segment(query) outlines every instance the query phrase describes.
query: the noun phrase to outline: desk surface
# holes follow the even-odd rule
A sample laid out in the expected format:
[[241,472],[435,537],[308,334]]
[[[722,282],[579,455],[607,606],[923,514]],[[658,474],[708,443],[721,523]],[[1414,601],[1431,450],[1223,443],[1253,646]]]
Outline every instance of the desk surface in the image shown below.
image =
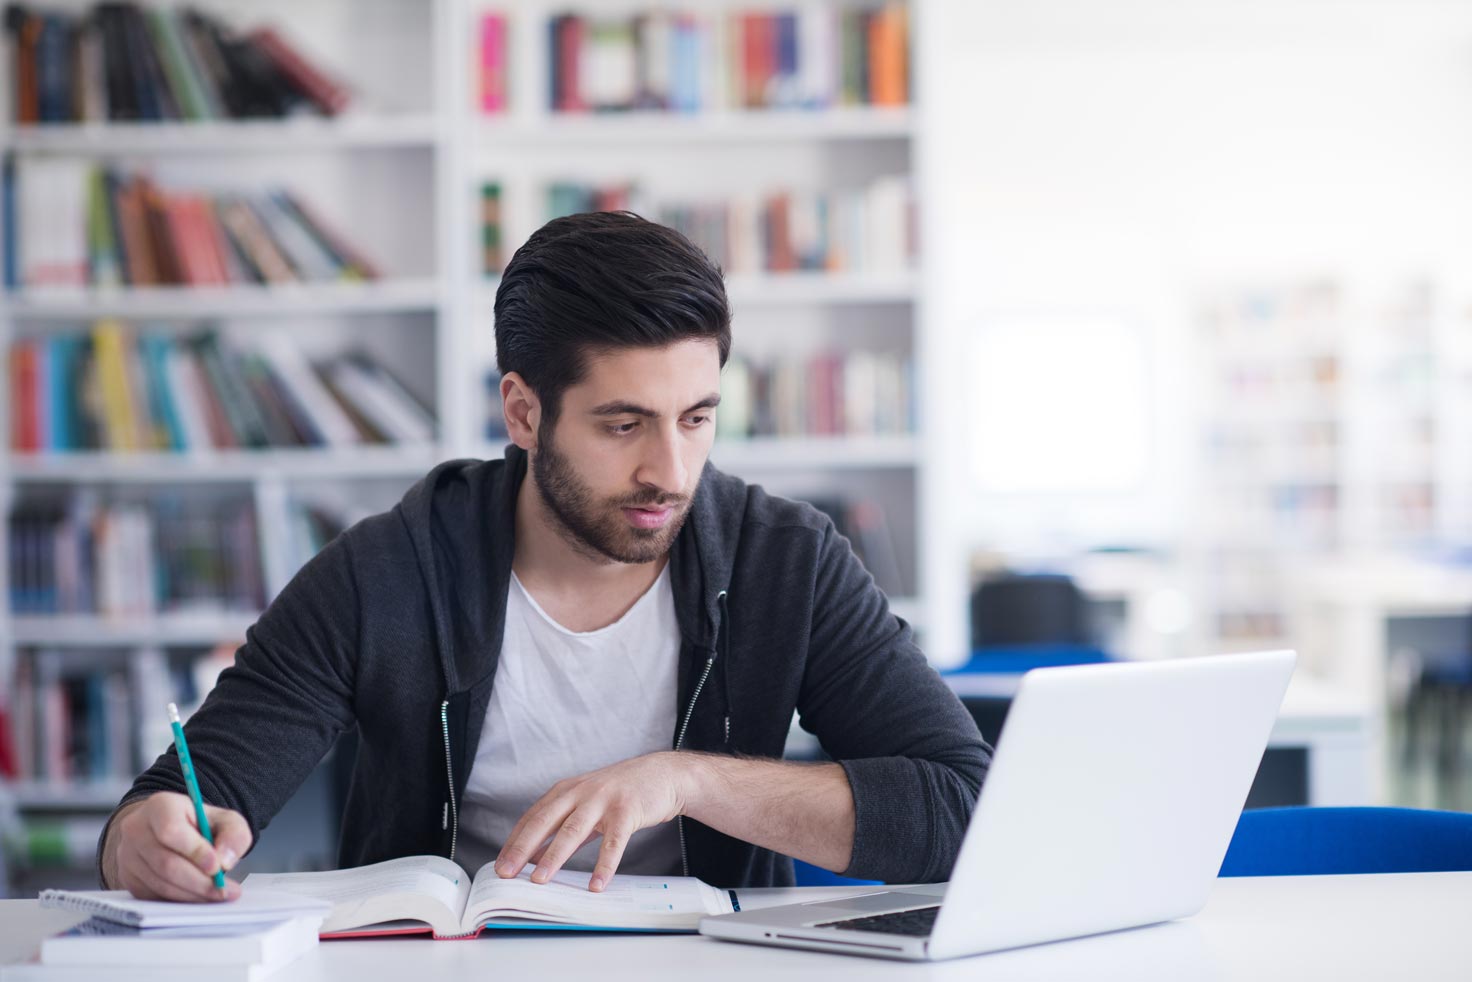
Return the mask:
[[[933,964],[910,964],[725,943],[696,936],[489,934],[476,941],[376,940],[327,942],[274,977],[282,982],[302,982],[464,978],[614,980],[679,979],[683,982],[807,982],[818,972],[853,979],[1015,979],[1221,980],[1381,980],[1386,979],[1465,980],[1472,976],[1472,872],[1359,876],[1218,879],[1206,909],[1195,917],[1159,926]],[[44,934],[67,927],[76,917],[40,909],[34,901],[0,901],[0,965],[29,957]]]

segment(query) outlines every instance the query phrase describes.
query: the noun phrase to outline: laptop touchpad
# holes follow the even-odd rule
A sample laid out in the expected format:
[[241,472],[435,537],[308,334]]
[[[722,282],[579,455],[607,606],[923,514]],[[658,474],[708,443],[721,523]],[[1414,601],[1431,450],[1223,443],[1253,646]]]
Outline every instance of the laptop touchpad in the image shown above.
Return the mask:
[[886,891],[879,893],[851,898],[812,903],[804,906],[814,909],[824,910],[862,912],[891,910],[908,906],[925,906],[924,900],[902,893]]

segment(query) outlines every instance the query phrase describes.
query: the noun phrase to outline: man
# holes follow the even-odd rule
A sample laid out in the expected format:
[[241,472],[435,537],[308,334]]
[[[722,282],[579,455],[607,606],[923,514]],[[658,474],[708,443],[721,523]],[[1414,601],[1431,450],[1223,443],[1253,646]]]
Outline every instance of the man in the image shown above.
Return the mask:
[[[269,607],[186,730],[216,844],[199,836],[172,749],[137,779],[98,844],[103,883],[141,896],[194,901],[237,896],[237,883],[216,891],[210,875],[233,866],[344,730],[356,726],[360,744],[342,826],[340,861],[346,867],[430,852],[513,877],[530,864],[539,883],[563,866],[593,871],[589,889],[600,890],[614,871],[693,875],[722,886],[791,884],[791,856],[853,876],[898,882],[946,879],[991,756],[969,716],[937,676],[831,522],[810,506],[776,498],[708,466],[721,371],[730,349],[730,315],[720,271],[679,233],[628,214],[598,212],[550,221],[515,254],[495,298],[496,338],[510,448],[501,462],[452,461],[436,468],[391,511],[363,521],[326,546]],[[835,762],[795,763],[780,760],[794,710]]]

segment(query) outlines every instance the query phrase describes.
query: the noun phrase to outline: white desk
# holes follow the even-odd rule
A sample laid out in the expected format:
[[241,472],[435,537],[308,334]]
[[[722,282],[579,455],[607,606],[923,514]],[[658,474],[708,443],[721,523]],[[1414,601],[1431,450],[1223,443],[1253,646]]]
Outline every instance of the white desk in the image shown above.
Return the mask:
[[[1218,880],[1205,911],[1195,917],[1161,926],[933,964],[910,964],[725,943],[696,936],[492,935],[476,941],[374,940],[328,942],[274,977],[282,982],[484,979],[596,982],[677,979],[681,982],[806,982],[824,973],[847,980],[887,979],[1070,980],[1301,982],[1305,980],[1465,980],[1472,976],[1472,873],[1230,879]],[[67,927],[77,918],[39,909],[34,901],[0,901],[0,964],[24,959],[46,933]]]
[[[1270,748],[1304,748],[1308,755],[1308,804],[1316,806],[1364,806],[1372,802],[1372,777],[1376,765],[1377,719],[1369,706],[1346,691],[1309,676],[1300,667],[1291,682],[1268,744]],[[999,673],[970,673],[944,676],[957,695],[990,698],[1012,698],[1022,675]]]

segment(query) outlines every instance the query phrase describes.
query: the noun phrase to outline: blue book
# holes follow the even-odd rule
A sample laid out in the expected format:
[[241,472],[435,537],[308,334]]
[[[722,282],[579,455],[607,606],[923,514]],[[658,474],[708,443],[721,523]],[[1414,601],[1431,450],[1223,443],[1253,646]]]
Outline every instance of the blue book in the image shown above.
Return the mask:
[[774,15],[775,57],[774,73],[779,82],[778,91],[783,93],[780,105],[797,105],[798,44],[797,31],[797,18],[795,13],[788,13]]
[[49,380],[46,388],[49,398],[48,418],[50,422],[47,448],[52,451],[65,451],[72,449],[71,440],[72,425],[71,416],[72,393],[71,388],[71,361],[75,347],[75,337],[58,336],[49,339],[47,361]]
[[16,252],[17,242],[17,231],[14,156],[6,153],[0,167],[0,221],[4,222],[0,235],[4,237],[0,244],[0,248],[3,252],[5,288],[11,290],[19,288],[18,263]]
[[171,342],[166,338],[156,335],[145,335],[140,340],[140,348],[145,376],[151,417],[163,426],[168,440],[168,448],[174,451],[184,452],[189,450],[188,439],[182,423],[175,395],[169,385],[165,366]]

